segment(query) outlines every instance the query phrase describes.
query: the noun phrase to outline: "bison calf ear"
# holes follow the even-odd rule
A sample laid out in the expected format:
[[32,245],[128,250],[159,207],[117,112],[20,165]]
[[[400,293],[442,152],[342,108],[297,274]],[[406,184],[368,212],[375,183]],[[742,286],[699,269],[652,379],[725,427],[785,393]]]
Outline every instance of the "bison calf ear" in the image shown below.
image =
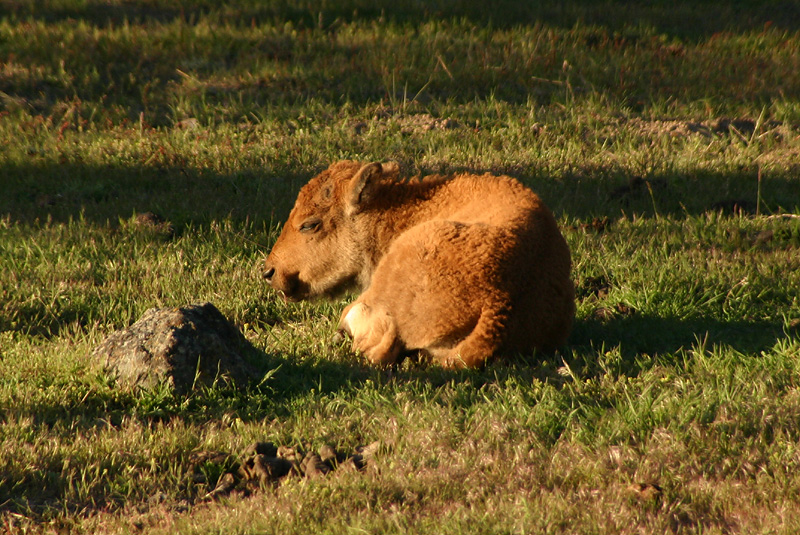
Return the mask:
[[376,184],[383,177],[383,168],[380,163],[374,162],[363,166],[352,178],[348,186],[347,198],[349,207],[353,212],[357,212],[362,207],[368,203],[375,189]]

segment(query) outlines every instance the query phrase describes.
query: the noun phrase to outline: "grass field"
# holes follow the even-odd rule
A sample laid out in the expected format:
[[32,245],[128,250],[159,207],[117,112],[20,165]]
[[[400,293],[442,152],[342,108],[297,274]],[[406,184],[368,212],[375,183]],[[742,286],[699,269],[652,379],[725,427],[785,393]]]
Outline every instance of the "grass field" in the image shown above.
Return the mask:
[[[7,532],[144,533],[800,533],[800,97],[800,11],[794,2],[513,2],[358,2],[156,0],[0,0],[0,529]],[[398,161],[407,174],[470,170],[511,174],[535,189],[555,211],[572,251],[578,313],[570,343],[556,355],[520,355],[478,371],[453,372],[407,362],[392,374],[371,368],[331,336],[346,301],[285,304],[260,279],[260,266],[302,184],[331,161],[343,158]],[[215,386],[180,398],[161,391],[122,393],[89,355],[105,336],[136,321],[148,308],[212,301],[259,350],[269,376],[245,392]],[[215,482],[192,479],[191,454],[212,449],[239,455],[258,439],[295,447],[333,445],[346,452],[376,441],[381,446],[366,470],[301,480],[213,500],[204,498]],[[170,224],[143,225],[137,214],[156,212]]]

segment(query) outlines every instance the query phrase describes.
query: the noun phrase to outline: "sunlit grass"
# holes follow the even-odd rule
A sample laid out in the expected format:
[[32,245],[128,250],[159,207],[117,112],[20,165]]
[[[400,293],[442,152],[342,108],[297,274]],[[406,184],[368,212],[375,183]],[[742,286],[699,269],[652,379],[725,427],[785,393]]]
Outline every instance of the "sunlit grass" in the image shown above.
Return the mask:
[[[0,526],[13,532],[375,533],[793,533],[799,530],[800,406],[800,184],[798,180],[800,47],[792,6],[773,12],[758,3],[700,5],[658,2],[599,5],[502,2],[496,5],[343,2],[322,9],[303,2],[108,2],[102,1],[0,2],[0,242]],[[476,371],[452,372],[407,361],[391,374],[369,367],[332,336],[347,299],[289,305],[267,290],[259,268],[303,182],[337,158],[398,161],[406,173],[484,171],[512,174],[536,190],[555,211],[572,252],[578,314],[570,343],[555,355],[520,355]],[[179,397],[166,390],[122,393],[89,355],[105,336],[136,321],[148,308],[212,301],[256,347],[270,372],[263,382],[242,392],[219,386]],[[192,479],[190,454],[200,449],[238,454],[259,439],[306,449],[331,444],[345,452],[379,440],[380,452],[364,473],[340,473],[208,502],[208,487]]]

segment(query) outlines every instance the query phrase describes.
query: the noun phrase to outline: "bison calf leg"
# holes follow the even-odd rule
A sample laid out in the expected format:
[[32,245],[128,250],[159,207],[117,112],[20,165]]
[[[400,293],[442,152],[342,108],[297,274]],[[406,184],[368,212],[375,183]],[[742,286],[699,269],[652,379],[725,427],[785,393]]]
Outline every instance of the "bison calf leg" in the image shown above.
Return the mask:
[[494,355],[501,345],[503,324],[506,316],[496,310],[490,309],[484,309],[477,323],[472,331],[453,348],[436,357],[443,366],[451,368],[473,368],[483,366],[489,358]]
[[344,331],[352,337],[354,350],[363,353],[371,363],[381,365],[387,365],[396,362],[402,350],[402,344],[398,337],[396,323],[388,312],[379,308],[374,308],[362,302],[356,301],[348,306],[343,312],[339,324],[339,329]]

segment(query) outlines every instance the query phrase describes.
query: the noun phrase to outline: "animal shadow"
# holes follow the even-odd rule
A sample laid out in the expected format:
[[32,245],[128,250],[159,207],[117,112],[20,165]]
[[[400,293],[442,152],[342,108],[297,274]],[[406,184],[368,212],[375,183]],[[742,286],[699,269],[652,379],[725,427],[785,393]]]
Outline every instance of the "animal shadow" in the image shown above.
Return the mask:
[[[724,346],[742,354],[756,355],[774,346],[778,340],[787,336],[780,321],[752,320],[723,321],[719,319],[700,317],[686,319],[643,315],[637,314],[604,321],[596,318],[587,318],[577,321],[569,342],[567,362],[571,359],[580,362],[603,350],[618,350],[621,358],[619,372],[629,376],[637,375],[656,361],[667,364],[681,358],[684,352],[698,346],[711,347]],[[583,362],[587,371],[595,368],[588,362]]]

